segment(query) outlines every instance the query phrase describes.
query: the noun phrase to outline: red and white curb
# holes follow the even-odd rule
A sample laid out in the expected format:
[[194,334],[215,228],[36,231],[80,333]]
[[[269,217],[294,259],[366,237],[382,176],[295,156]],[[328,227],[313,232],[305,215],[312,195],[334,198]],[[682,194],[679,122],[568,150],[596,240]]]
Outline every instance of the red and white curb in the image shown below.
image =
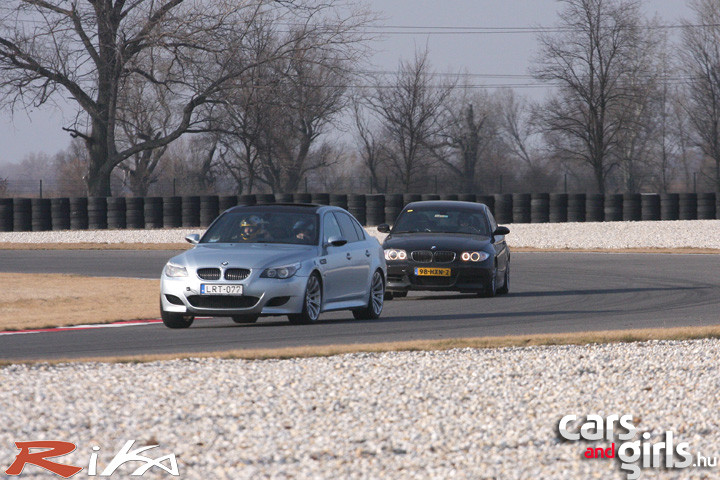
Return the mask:
[[124,321],[105,324],[94,324],[59,327],[36,329],[32,329],[9,331],[0,332],[0,336],[25,334],[58,332],[69,331],[74,331],[91,329],[114,328],[149,325],[160,323],[163,321],[159,319],[148,320]]

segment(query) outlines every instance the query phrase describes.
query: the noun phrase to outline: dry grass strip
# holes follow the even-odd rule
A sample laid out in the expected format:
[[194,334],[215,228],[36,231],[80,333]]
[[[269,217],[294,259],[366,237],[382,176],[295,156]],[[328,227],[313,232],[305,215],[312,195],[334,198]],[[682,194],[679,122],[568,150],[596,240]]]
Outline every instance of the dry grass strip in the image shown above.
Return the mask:
[[686,340],[712,338],[720,338],[720,325],[703,327],[685,327],[568,333],[465,338],[360,344],[294,347],[277,349],[252,349],[196,353],[182,353],[155,355],[106,357],[92,357],[77,359],[59,359],[39,361],[26,361],[20,362],[0,361],[0,365],[15,363],[46,363],[55,364],[72,362],[141,363],[188,358],[209,358],[254,360],[323,357],[353,353],[368,353],[410,351],[439,351],[462,348],[502,348],[559,345],[588,345],[592,344],[641,342],[653,340]]
[[157,318],[159,314],[158,300],[159,296],[159,280],[97,277],[57,274],[0,273],[0,283],[3,287],[0,291],[0,330],[16,330],[85,324],[108,323],[113,321]]
[[8,243],[4,243],[0,242],[0,250],[186,250],[193,246],[188,243],[122,243]]

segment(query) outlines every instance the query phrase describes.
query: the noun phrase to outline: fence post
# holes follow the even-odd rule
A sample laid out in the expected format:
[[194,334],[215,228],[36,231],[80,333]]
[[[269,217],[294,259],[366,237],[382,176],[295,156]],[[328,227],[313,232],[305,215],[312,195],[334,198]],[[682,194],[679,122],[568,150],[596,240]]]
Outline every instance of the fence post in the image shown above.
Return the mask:
[[43,181],[41,178],[39,181],[39,198],[43,199]]

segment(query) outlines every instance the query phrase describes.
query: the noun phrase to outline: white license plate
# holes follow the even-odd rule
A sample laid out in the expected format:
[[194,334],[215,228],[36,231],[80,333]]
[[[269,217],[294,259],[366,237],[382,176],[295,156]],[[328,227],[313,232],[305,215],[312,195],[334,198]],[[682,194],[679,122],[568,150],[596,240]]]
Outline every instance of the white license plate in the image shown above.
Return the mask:
[[223,285],[201,284],[200,291],[201,295],[243,295],[243,285]]

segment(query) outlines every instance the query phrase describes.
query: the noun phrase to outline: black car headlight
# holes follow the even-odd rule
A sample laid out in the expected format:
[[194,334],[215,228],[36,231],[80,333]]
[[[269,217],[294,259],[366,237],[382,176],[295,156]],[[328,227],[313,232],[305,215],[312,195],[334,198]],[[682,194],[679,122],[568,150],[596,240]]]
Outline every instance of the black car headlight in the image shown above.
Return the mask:
[[471,251],[473,252],[463,252],[461,255],[461,259],[466,262],[470,261],[473,262],[481,262],[486,260],[491,256],[485,252]]
[[300,269],[301,265],[299,262],[295,264],[278,267],[274,267],[265,269],[260,276],[262,278],[273,278],[284,279],[292,277]]
[[388,261],[401,261],[407,259],[407,254],[405,250],[399,249],[385,249],[384,252],[385,259]]

